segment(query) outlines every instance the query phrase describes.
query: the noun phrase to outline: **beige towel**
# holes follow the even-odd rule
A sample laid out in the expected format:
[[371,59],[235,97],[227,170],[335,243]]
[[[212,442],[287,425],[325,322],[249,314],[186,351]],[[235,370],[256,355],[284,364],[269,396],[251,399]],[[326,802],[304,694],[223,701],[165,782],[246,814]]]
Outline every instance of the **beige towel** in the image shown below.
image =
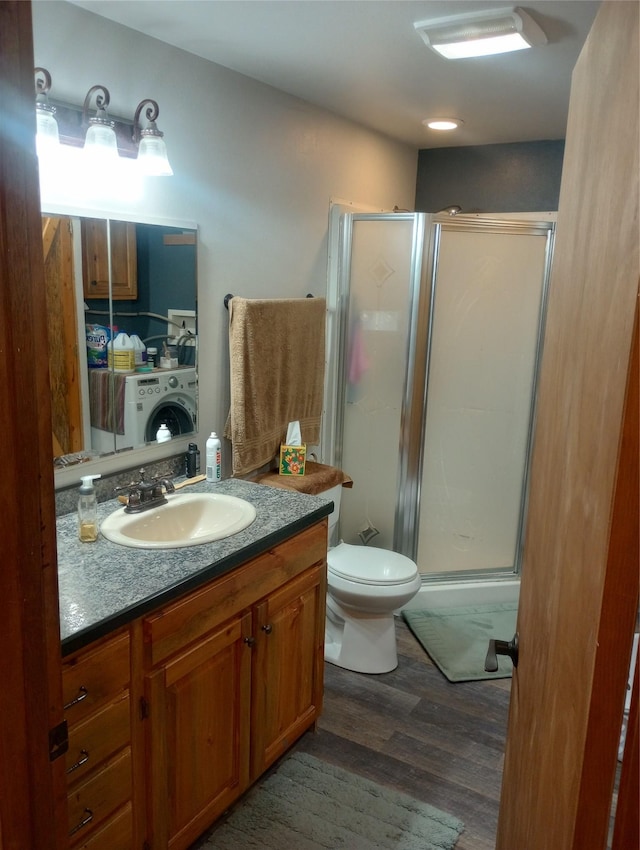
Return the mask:
[[246,474],[271,461],[278,452],[280,444],[285,441],[288,423],[295,420],[300,422],[302,442],[312,445],[319,443],[324,383],[326,302],[320,298],[249,300],[234,296],[229,303],[229,335],[231,407],[224,434],[232,443],[232,467],[234,475]]

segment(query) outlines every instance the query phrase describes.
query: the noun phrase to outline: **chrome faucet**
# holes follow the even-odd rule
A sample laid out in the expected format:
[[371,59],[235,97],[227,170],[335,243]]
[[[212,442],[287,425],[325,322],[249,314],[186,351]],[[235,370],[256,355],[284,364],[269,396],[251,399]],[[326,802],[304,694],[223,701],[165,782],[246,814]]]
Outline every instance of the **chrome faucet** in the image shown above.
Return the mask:
[[135,513],[142,512],[154,507],[167,503],[164,492],[175,492],[175,487],[171,479],[164,477],[145,480],[145,471],[142,467],[139,471],[139,480],[115,489],[116,493],[127,491],[127,504],[124,510],[128,513]]

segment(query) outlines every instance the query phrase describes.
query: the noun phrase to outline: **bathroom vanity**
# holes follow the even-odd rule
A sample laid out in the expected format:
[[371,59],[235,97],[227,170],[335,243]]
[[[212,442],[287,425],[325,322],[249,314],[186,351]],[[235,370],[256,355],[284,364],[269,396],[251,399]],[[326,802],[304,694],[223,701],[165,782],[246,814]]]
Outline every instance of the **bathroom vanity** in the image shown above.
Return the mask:
[[[198,484],[189,490],[225,492],[254,503],[257,518],[246,530],[218,542],[181,549],[155,551],[118,546],[101,538],[95,545],[76,542],[73,513],[58,520],[64,705],[69,734],[67,759],[70,848],[93,850],[159,850],[188,847],[319,717],[322,699],[328,501],[240,481],[226,481],[216,485]],[[99,505],[102,518],[115,509],[116,502]]]

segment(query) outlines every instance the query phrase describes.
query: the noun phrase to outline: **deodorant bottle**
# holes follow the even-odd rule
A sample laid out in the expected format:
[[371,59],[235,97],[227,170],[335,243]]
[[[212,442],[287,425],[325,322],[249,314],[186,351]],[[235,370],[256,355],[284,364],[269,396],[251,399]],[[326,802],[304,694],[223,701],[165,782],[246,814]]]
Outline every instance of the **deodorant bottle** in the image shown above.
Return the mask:
[[221,443],[215,432],[212,432],[206,443],[206,480],[209,482],[217,482],[221,480]]

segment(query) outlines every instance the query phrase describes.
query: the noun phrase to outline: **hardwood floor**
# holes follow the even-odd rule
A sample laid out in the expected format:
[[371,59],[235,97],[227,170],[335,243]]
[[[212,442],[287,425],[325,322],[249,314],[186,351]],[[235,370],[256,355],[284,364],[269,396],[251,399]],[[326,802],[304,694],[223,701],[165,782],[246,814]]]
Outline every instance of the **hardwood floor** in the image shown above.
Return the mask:
[[494,850],[511,679],[452,684],[437,669],[401,619],[397,621],[399,667],[392,673],[376,676],[358,674],[326,664],[324,710],[316,731],[307,733],[297,744],[296,748],[429,803],[461,819],[466,824],[455,850]]

